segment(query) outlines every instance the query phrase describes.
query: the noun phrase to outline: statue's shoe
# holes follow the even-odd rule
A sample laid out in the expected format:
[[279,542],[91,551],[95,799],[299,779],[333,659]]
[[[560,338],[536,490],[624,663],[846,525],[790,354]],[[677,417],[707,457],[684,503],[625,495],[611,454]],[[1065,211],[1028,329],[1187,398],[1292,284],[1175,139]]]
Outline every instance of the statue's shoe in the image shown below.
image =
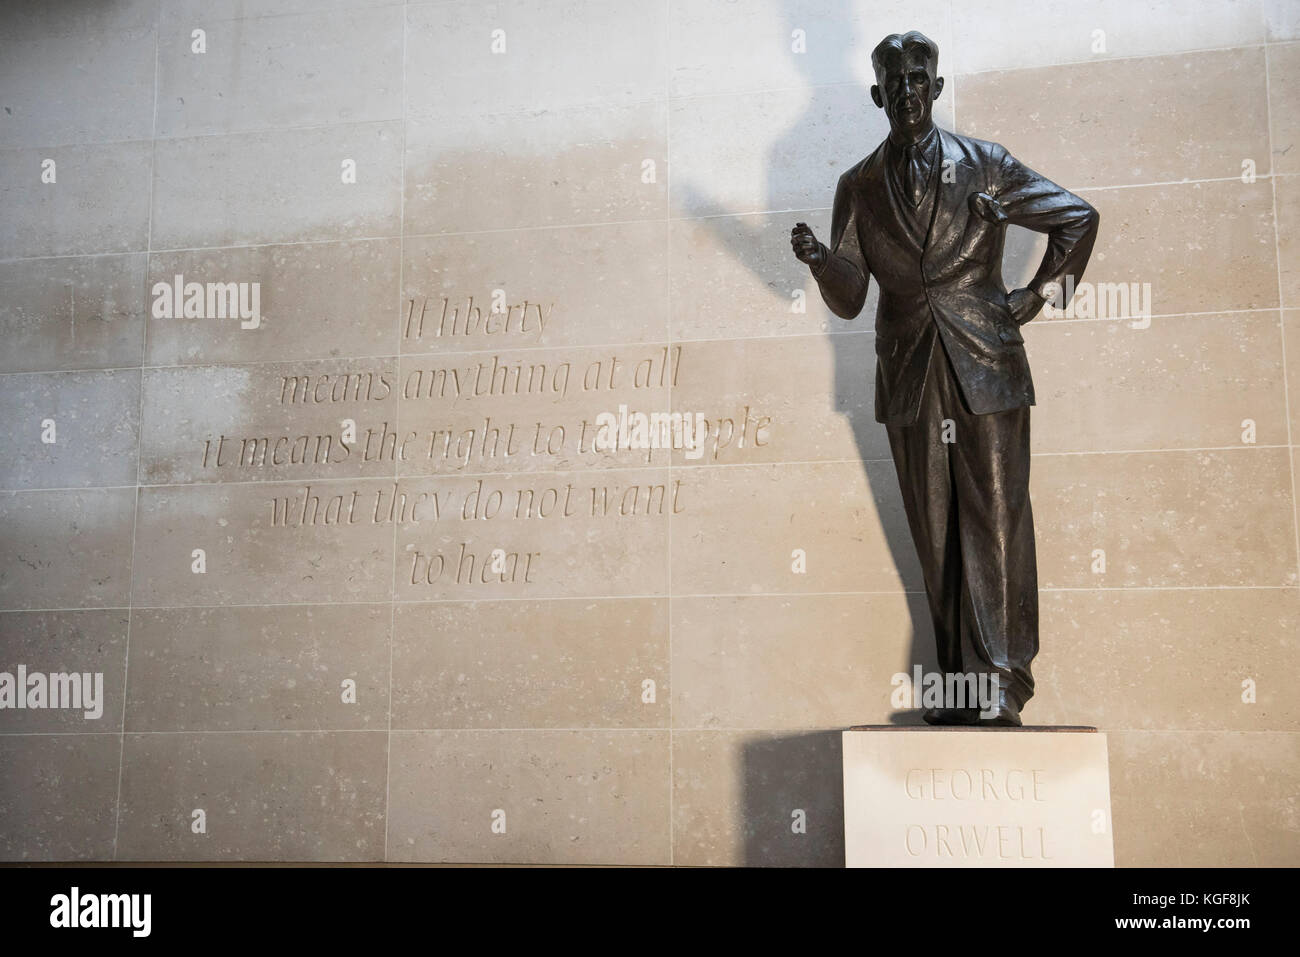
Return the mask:
[[1003,727],[1023,727],[1019,711],[1013,703],[1004,700],[997,709],[995,714],[990,717],[979,716],[978,722],[979,726]]
[[980,723],[979,713],[978,709],[966,708],[931,708],[924,711],[922,717],[925,722],[932,725],[975,725]]

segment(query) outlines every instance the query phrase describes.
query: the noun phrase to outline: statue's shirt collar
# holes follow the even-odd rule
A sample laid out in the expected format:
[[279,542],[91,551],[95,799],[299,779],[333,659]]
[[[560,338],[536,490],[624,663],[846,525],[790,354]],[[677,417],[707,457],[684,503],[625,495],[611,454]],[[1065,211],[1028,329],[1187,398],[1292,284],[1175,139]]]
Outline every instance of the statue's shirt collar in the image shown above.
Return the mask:
[[[937,126],[932,124],[928,132],[915,142],[919,155],[928,160],[932,160],[934,151],[937,147],[939,142],[939,130]],[[890,157],[896,160],[902,157],[908,144],[903,142],[891,131],[888,138]]]

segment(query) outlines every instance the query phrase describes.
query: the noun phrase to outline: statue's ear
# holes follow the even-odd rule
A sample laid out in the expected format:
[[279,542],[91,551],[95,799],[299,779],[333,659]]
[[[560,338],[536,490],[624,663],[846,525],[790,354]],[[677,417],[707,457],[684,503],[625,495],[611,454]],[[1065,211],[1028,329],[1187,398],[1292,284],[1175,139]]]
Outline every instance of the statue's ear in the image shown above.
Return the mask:
[[933,97],[934,101],[938,99],[942,91],[944,84],[944,78],[941,76],[935,79]]
[[878,85],[872,85],[870,89],[871,98],[877,107],[883,109],[884,107],[879,87]]

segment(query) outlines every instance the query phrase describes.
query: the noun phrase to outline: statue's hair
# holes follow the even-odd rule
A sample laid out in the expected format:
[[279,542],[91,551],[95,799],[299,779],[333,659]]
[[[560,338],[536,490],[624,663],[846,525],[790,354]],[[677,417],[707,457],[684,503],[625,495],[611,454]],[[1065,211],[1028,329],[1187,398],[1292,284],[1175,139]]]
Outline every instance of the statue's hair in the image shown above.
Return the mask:
[[904,34],[892,34],[884,38],[873,50],[871,59],[874,72],[879,76],[885,54],[891,51],[903,52],[910,49],[921,49],[937,72],[938,50],[936,43],[917,31],[910,31]]

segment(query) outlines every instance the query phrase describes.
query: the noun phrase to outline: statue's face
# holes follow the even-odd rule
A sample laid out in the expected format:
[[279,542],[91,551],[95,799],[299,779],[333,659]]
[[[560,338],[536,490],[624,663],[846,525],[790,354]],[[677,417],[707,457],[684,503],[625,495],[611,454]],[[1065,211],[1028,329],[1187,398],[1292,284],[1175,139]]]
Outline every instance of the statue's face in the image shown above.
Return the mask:
[[942,91],[943,79],[935,76],[934,65],[922,50],[906,49],[900,52],[891,51],[884,57],[877,75],[877,85],[872,87],[872,96],[877,105],[885,109],[892,130],[905,136],[912,137],[927,130],[931,123],[932,104]]

